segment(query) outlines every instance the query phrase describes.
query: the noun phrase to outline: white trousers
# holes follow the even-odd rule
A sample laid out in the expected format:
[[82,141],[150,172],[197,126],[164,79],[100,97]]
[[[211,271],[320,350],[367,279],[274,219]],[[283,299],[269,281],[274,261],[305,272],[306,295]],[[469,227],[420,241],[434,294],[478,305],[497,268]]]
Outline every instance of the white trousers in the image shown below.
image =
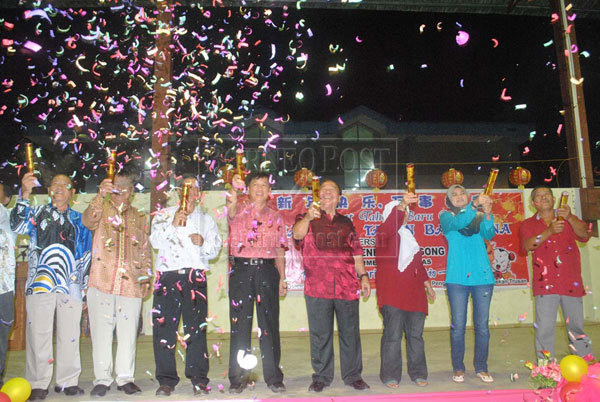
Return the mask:
[[87,292],[87,298],[91,336],[92,340],[94,373],[95,378],[93,382],[94,386],[99,384],[110,386],[113,381],[113,334],[116,327],[117,339],[117,348],[115,366],[116,382],[118,386],[122,386],[130,382],[134,382],[135,362],[137,333],[142,302],[141,298],[132,298],[104,293],[94,288],[89,288]]
[[[27,321],[26,326],[26,377],[33,389],[48,389],[52,378],[54,364],[56,367],[56,385],[62,388],[78,385],[78,381],[81,371],[80,352],[79,348],[82,307],[81,301],[69,295],[58,293],[39,293],[26,296]],[[56,315],[56,359],[53,361],[53,331],[55,313]]]

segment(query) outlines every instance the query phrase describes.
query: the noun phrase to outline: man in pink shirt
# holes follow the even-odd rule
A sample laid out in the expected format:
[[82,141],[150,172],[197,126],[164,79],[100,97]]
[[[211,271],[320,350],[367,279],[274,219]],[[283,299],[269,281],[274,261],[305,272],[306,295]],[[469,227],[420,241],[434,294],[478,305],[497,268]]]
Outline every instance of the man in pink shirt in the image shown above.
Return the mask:
[[229,249],[231,268],[229,278],[230,322],[231,327],[229,369],[230,393],[241,393],[248,384],[248,368],[245,363],[245,354],[250,352],[254,302],[256,301],[257,318],[264,379],[270,389],[277,393],[286,391],[283,381],[283,374],[279,366],[281,354],[279,330],[279,296],[285,296],[287,289],[285,278],[285,226],[279,212],[268,207],[267,203],[270,193],[269,175],[259,172],[248,179],[248,198],[244,201],[238,200],[237,189],[243,189],[246,185],[237,174],[233,177],[232,188],[227,197],[227,207],[230,226]]
[[570,347],[574,353],[582,357],[591,353],[591,340],[584,332],[583,299],[585,292],[582,282],[580,255],[576,241],[587,242],[589,237],[585,223],[572,214],[568,205],[554,209],[555,201],[551,189],[545,186],[538,186],[531,192],[531,200],[538,213],[522,222],[520,232],[522,253],[532,252],[533,275],[531,282],[535,300],[536,316],[536,350],[539,358],[544,358],[542,351],[549,351],[551,356],[555,357],[554,348],[556,320],[559,303],[562,310],[571,343]]
[[305,274],[305,295],[309,324],[311,348],[311,359],[313,370],[312,383],[309,387],[309,392],[320,392],[332,382],[334,374],[333,333],[333,322],[334,312],[337,319],[339,335],[341,371],[343,382],[357,390],[365,390],[370,387],[362,380],[362,354],[359,327],[359,301],[361,290],[365,297],[370,296],[370,285],[363,261],[363,254],[359,239],[351,220],[335,211],[342,195],[339,187],[333,180],[326,180],[321,184],[320,193],[321,206],[312,203],[306,214],[298,216],[293,229],[293,238],[299,242],[302,250]]

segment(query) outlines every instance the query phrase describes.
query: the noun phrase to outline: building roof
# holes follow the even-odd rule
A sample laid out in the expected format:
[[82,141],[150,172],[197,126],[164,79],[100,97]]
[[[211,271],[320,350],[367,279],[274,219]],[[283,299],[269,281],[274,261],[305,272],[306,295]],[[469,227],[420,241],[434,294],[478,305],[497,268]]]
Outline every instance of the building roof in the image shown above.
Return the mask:
[[[493,14],[510,15],[550,16],[549,0],[405,0],[307,0],[300,2],[300,6],[306,8],[385,10],[404,11],[408,12]],[[286,5],[296,7],[298,0],[222,0],[224,6],[265,7]],[[578,17],[600,19],[600,0],[570,0]],[[115,6],[114,2],[95,0],[55,0],[51,3],[58,8],[97,8]],[[16,8],[19,2],[15,0],[0,0],[0,8]],[[202,3],[208,6],[212,5],[213,1],[185,0],[179,0],[178,3],[185,5]],[[134,3],[139,6],[154,7],[156,2],[148,0],[139,0]]]
[[[279,133],[291,138],[295,137],[300,138],[316,135],[315,131],[318,131],[321,137],[329,137],[338,136],[349,127],[355,124],[360,124],[370,129],[382,137],[407,137],[424,135],[437,137],[441,136],[480,137],[482,141],[490,139],[496,140],[501,137],[520,142],[524,141],[534,128],[533,124],[505,122],[410,122],[395,121],[365,106],[361,105],[341,115],[342,125],[338,120],[328,121],[304,121],[300,122],[290,121],[284,124],[280,129]],[[279,128],[274,127],[268,119],[264,124],[277,132]],[[274,115],[266,109],[262,109],[261,114],[265,112]],[[257,123],[247,125],[248,129]]]

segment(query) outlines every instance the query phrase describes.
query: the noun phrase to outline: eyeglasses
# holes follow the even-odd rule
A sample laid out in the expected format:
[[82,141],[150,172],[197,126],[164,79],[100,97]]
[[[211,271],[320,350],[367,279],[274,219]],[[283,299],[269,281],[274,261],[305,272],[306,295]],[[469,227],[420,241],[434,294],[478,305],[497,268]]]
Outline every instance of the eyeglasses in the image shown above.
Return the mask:
[[125,194],[130,192],[130,188],[128,187],[124,187],[114,186],[113,194]]

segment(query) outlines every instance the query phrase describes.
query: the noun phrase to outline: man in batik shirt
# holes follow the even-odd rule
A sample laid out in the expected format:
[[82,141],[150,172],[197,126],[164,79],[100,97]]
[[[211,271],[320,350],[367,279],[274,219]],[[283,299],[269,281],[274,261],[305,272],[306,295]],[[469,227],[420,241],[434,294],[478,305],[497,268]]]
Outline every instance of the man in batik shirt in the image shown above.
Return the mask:
[[[26,173],[22,180],[21,196],[10,215],[11,227],[13,231],[30,237],[28,278],[26,284],[26,310],[27,314],[26,335],[26,377],[33,389],[29,401],[46,398],[53,373],[53,359],[56,367],[55,391],[71,396],[83,394],[83,390],[77,385],[81,369],[79,345],[83,292],[87,283],[90,263],[91,233],[82,223],[80,213],[71,209],[69,205],[75,193],[72,181],[68,176],[61,174],[54,176],[48,189],[51,203],[32,207],[29,200],[33,187],[40,186],[34,173]],[[57,335],[56,339],[57,356],[54,360],[52,342],[55,313]]]
[[113,181],[105,178],[100,185],[99,191],[83,214],[83,222],[86,227],[94,231],[90,275],[87,294],[87,299],[93,350],[94,378],[91,395],[101,397],[109,390],[113,380],[113,334],[116,327],[117,341],[117,351],[114,369],[116,376],[117,389],[129,395],[142,391],[134,382],[136,345],[142,299],[148,294],[152,272],[152,254],[147,232],[148,217],[131,206],[134,184],[137,176],[132,170],[125,168],[118,173]]

